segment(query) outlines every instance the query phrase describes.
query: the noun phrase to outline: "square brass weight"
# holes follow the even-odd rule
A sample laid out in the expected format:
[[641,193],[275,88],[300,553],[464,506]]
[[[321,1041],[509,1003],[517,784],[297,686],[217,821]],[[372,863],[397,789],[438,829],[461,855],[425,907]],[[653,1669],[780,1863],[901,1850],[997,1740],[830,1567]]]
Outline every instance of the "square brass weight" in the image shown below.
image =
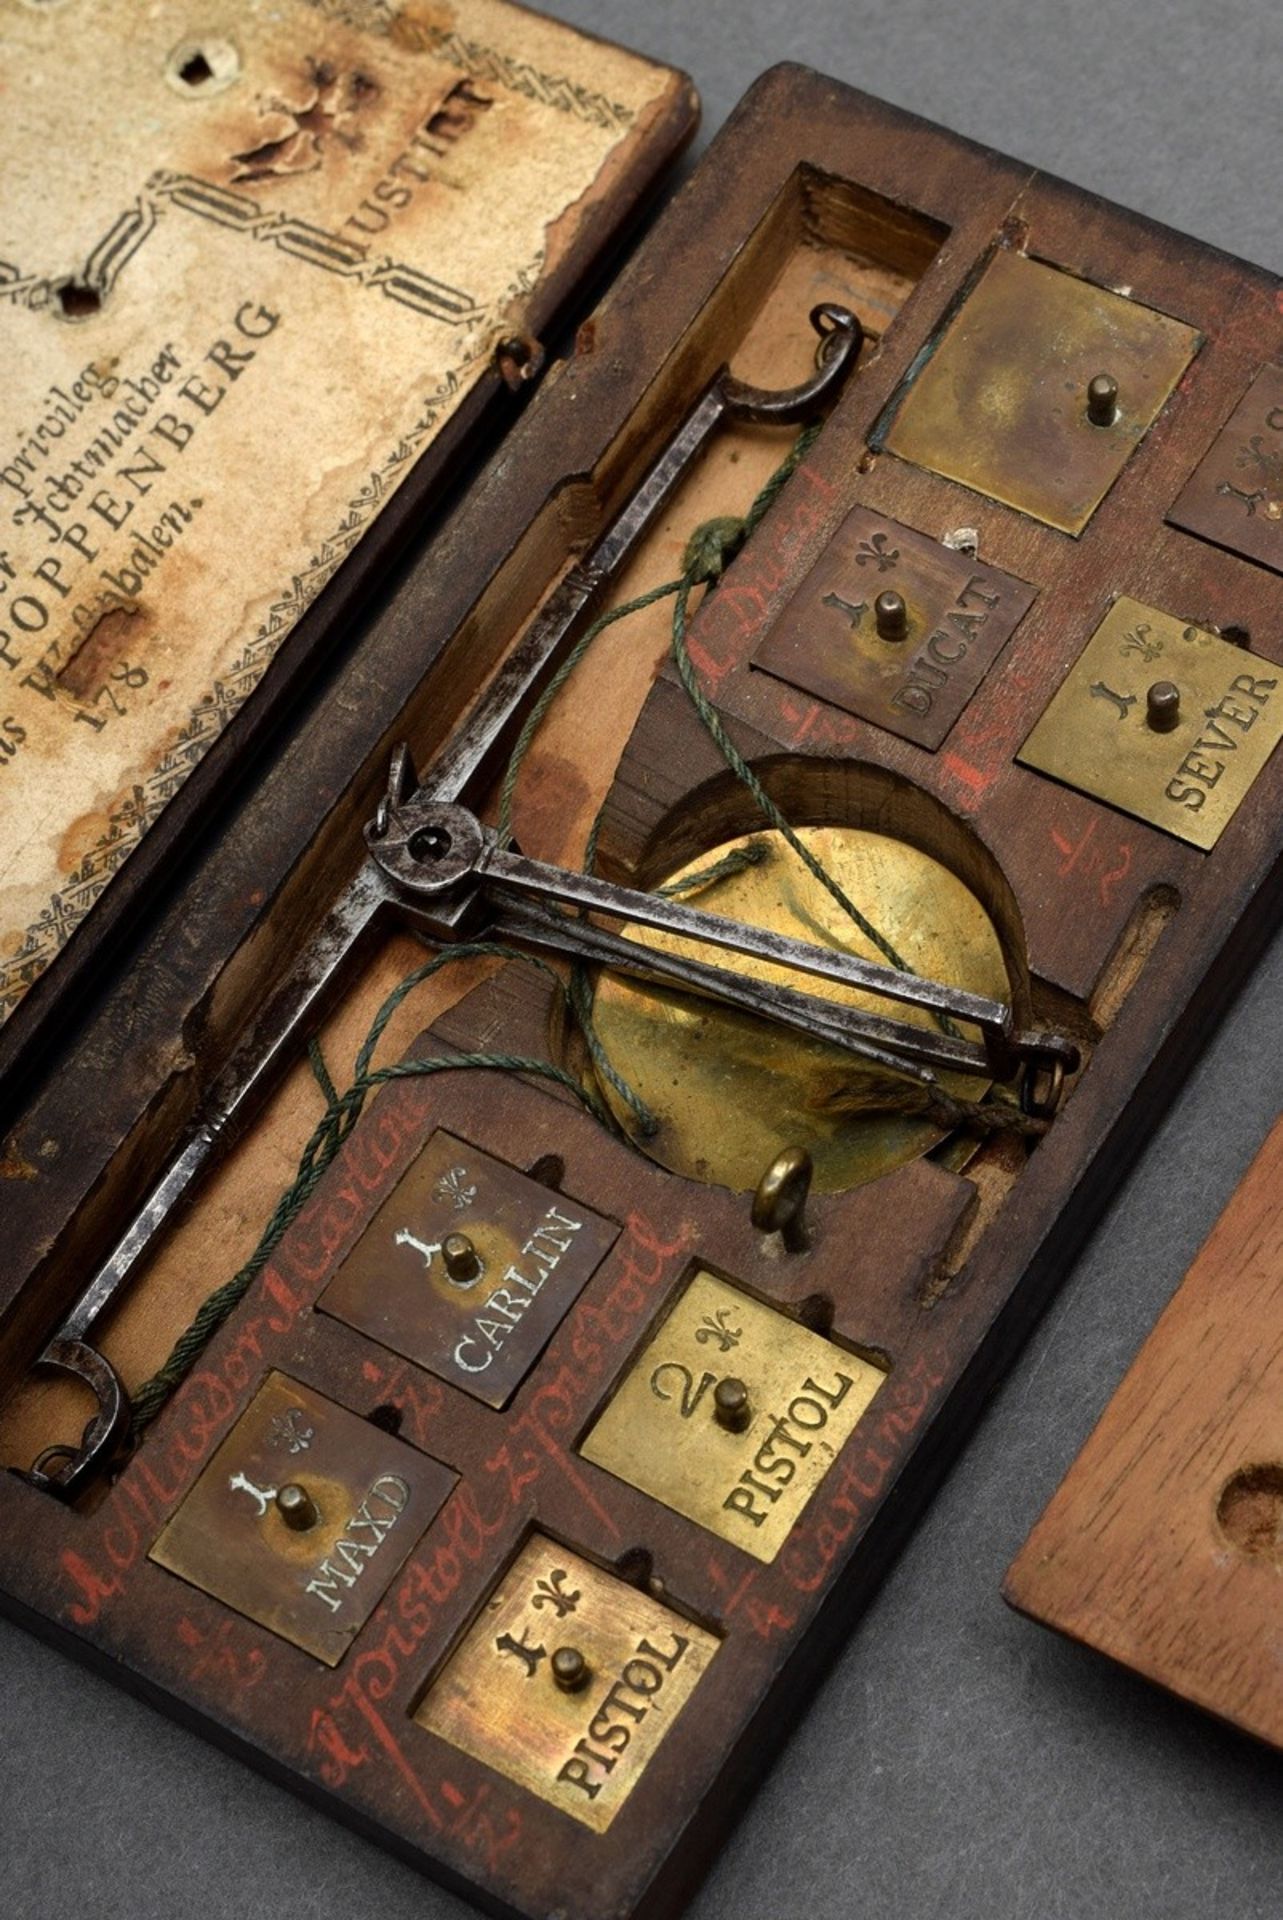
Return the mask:
[[1020,762],[1205,850],[1212,848],[1283,734],[1283,672],[1267,660],[1160,611],[1123,596],[1114,603],[1017,755]]
[[307,1387],[272,1371],[160,1534],[149,1558],[332,1667],[337,1664],[454,1486],[452,1470]]
[[584,1457],[764,1562],[774,1560],[822,1479],[886,1377],[881,1370],[719,1278],[700,1270],[634,1363],[580,1449]]
[[1035,598],[1034,588],[916,531],[859,506],[850,513],[758,649],[753,664],[789,684],[932,750],[939,746]]
[[1171,524],[1283,574],[1283,368],[1271,365],[1261,370],[1179,495],[1168,515]]
[[618,1227],[585,1207],[450,1134],[438,1129],[379,1208],[321,1297],[321,1308],[495,1408],[504,1406],[616,1239]]
[[716,1637],[634,1587],[537,1533],[526,1544],[421,1702],[416,1722],[598,1832],[606,1831],[719,1648]]
[[[897,456],[972,488],[1070,534],[1079,534],[1168,399],[1201,341],[1190,326],[1023,254],[998,251],[949,324],[904,399],[883,444]],[[1100,375],[1116,383],[1117,401],[1096,420],[1089,413],[1088,387]]]

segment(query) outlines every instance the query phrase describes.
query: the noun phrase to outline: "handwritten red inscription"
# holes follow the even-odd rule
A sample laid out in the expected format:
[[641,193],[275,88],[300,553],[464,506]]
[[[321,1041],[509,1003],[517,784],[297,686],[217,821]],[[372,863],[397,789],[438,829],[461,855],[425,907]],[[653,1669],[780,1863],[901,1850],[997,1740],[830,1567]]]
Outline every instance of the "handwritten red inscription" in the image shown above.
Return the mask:
[[375,1104],[351,1137],[311,1205],[295,1220],[275,1259],[300,1284],[314,1290],[331,1274],[339,1257],[370,1217],[373,1201],[382,1198],[390,1187],[390,1178],[421,1142],[408,1098]]
[[793,584],[799,551],[828,529],[834,490],[811,466],[804,462],[796,471],[783,498],[762,529],[736,559],[726,579],[703,606],[695,633],[688,638],[688,648],[703,683],[714,691],[727,674],[743,662],[769,616],[772,603]]
[[1076,843],[1052,827],[1050,840],[1061,858],[1057,871],[1061,879],[1074,875],[1094,888],[1102,906],[1109,907],[1118,887],[1130,872],[1133,857],[1131,844],[1127,842],[1097,843],[1098,820],[1092,819]]
[[239,1622],[228,1619],[221,1620],[213,1631],[205,1632],[186,1615],[177,1621],[176,1632],[179,1642],[191,1652],[187,1676],[195,1684],[211,1676],[222,1693],[242,1694],[257,1685],[267,1672],[267,1658],[262,1648],[254,1644],[243,1648],[237,1645]]
[[72,1591],[66,1613],[74,1625],[87,1628],[98,1620],[104,1604],[124,1591],[124,1575],[142,1558],[160,1526],[191,1483],[236,1412],[241,1398],[268,1365],[267,1338],[289,1332],[303,1303],[270,1267],[257,1285],[260,1310],[238,1324],[233,1337],[214,1362],[192,1374],[175,1399],[145,1456],[139,1456],[124,1472],[103,1509],[96,1558],[67,1549],[60,1559]]
[[779,1562],[786,1579],[800,1593],[814,1593],[824,1584],[836,1560],[868,1518],[888,1484],[895,1467],[948,1371],[943,1355],[923,1353],[897,1378],[894,1374],[878,1394],[860,1428],[865,1443],[850,1458],[833,1466]]

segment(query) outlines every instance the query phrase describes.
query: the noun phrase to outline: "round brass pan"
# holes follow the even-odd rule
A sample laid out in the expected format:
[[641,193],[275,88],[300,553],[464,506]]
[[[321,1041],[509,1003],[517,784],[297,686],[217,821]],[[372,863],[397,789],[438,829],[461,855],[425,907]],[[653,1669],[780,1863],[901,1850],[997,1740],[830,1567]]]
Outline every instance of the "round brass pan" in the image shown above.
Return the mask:
[[[895,1110],[909,1083],[871,1069],[845,1050],[803,1037],[689,994],[603,973],[596,982],[593,1015],[610,1064],[637,1092],[660,1124],[654,1136],[644,1138],[634,1116],[612,1088],[602,1089],[622,1125],[643,1151],[669,1169],[697,1180],[747,1191],[782,1147],[800,1144],[813,1155],[816,1190],[839,1191],[863,1184],[930,1150],[943,1136],[938,1125]],[[846,826],[802,828],[798,836],[914,973],[1002,1000],[1010,991],[999,937],[984,908],[959,878],[925,852],[884,834]],[[752,840],[768,849],[761,861],[683,898],[706,910],[885,962],[777,833],[765,832],[724,842],[668,876],[671,881],[701,871]],[[687,940],[636,928],[629,938],[718,961],[720,965],[915,1024],[929,1025],[932,1015],[819,979],[801,981],[778,966],[727,953],[711,956]],[[941,1084],[955,1096],[976,1101],[989,1089],[986,1079],[941,1074]]]

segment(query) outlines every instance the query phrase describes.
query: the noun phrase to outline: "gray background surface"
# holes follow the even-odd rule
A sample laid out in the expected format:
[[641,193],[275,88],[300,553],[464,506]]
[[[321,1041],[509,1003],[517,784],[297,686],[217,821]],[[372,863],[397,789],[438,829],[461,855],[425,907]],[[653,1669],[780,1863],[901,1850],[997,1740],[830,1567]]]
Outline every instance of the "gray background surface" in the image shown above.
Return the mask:
[[[1214,1914],[1244,1920],[1283,1913],[1283,1763],[1005,1611],[996,1592],[1003,1573],[1281,1106],[1283,938],[1258,972],[1034,1338],[694,1903],[691,1920],[828,1920],[828,1916],[1166,1920]],[[547,10],[688,68],[703,89],[706,141],[756,74],[782,58],[801,60],[1222,247],[1283,271],[1278,182],[1281,27],[1276,10],[1255,0],[1108,0],[1107,5],[996,0],[944,9],[934,0],[845,5],[839,0],[710,0],[692,13],[646,0],[560,1]],[[377,1915],[383,1920],[462,1920],[469,1907],[6,1623],[0,1622],[0,1915],[5,1920],[167,1920],[194,1909],[205,1920]]]

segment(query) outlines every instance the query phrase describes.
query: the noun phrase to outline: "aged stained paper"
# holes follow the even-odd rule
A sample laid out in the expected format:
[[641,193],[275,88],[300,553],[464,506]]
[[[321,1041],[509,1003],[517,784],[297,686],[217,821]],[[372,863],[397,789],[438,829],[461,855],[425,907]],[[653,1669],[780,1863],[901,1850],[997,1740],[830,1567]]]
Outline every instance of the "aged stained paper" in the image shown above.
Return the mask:
[[198,9],[176,0],[0,0],[0,316],[6,377],[0,392],[0,1023],[10,1014],[265,671],[281,641],[470,390],[551,262],[559,221],[608,179],[611,165],[671,94],[673,74],[499,0],[393,6],[374,0],[214,0]]

